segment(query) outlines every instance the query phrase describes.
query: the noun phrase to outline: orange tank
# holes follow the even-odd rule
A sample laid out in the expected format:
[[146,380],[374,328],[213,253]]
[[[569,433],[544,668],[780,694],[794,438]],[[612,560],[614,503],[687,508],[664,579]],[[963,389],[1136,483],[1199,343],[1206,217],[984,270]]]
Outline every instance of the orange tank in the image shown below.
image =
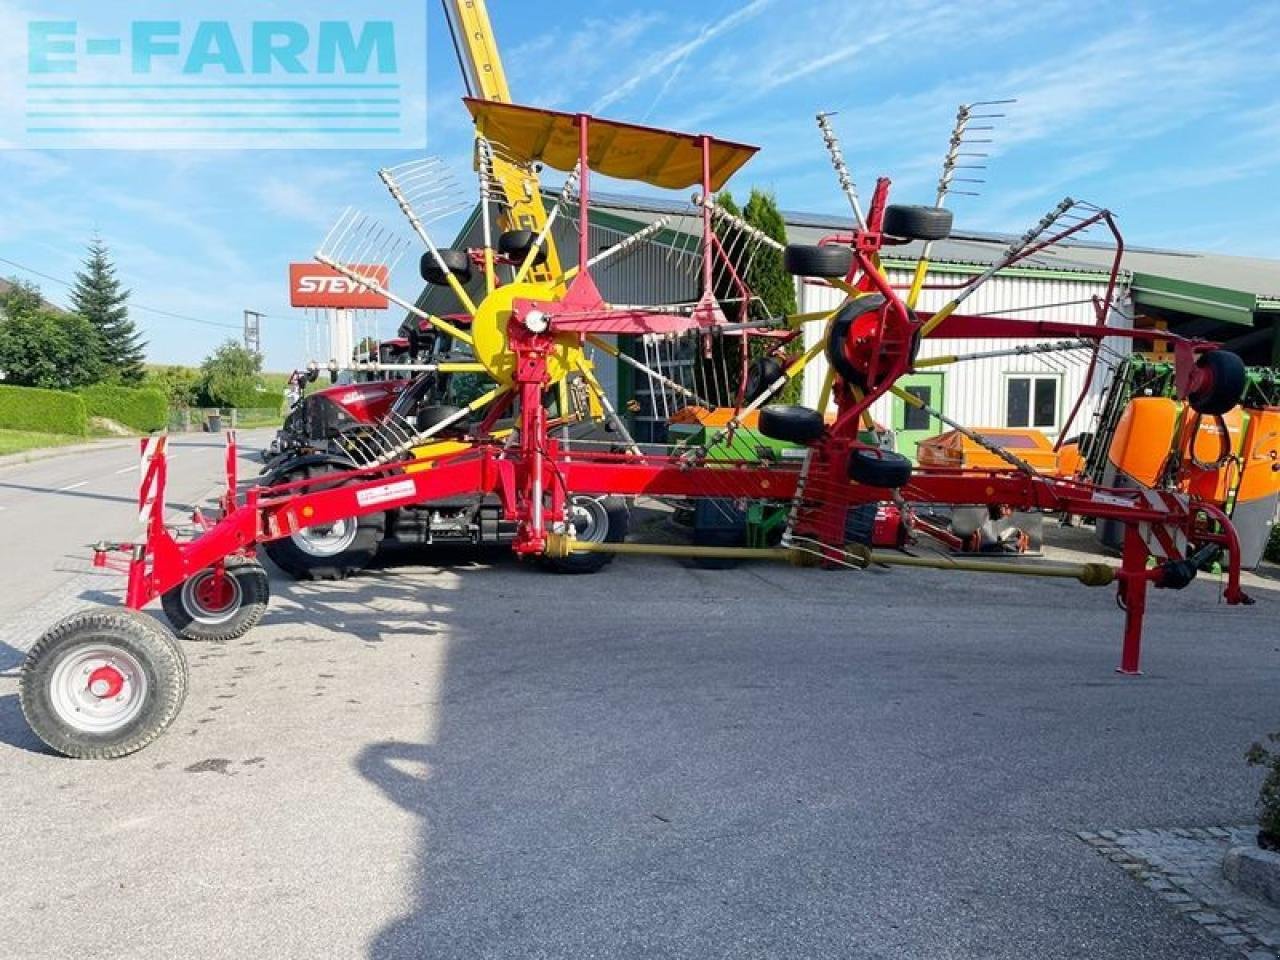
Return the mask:
[[[960,432],[952,430],[921,441],[918,446],[917,457],[919,465],[930,467],[1003,470],[1011,467],[1008,462]],[[1059,474],[1058,457],[1046,436],[1038,430],[1019,428],[980,428],[972,430],[977,435],[1023,460],[1040,473],[1054,475]]]
[[[1130,401],[1117,426],[1108,454],[1110,460],[1120,472],[1145,487],[1157,486],[1168,465],[1180,427],[1184,426],[1185,405],[1170,398],[1158,397],[1138,397]],[[1220,504],[1227,502],[1238,473],[1234,455],[1239,448],[1243,419],[1242,411],[1238,407],[1223,416],[1226,434],[1215,418],[1202,418],[1195,433],[1184,441],[1186,452],[1178,468],[1185,471],[1185,490],[1203,499]],[[1185,429],[1190,430],[1194,422],[1194,415],[1185,412]],[[1206,467],[1197,466],[1197,462],[1213,465]]]

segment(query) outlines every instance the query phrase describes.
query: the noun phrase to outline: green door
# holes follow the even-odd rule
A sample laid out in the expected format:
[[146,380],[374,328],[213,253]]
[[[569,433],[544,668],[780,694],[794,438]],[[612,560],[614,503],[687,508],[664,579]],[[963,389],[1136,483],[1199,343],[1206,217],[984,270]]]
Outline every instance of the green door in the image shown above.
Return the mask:
[[[893,397],[893,427],[896,433],[898,451],[916,461],[917,444],[922,440],[942,432],[945,428],[941,422],[918,408],[911,406],[900,398]],[[915,396],[928,406],[945,414],[944,373],[917,373],[901,378],[897,385],[906,392]]]

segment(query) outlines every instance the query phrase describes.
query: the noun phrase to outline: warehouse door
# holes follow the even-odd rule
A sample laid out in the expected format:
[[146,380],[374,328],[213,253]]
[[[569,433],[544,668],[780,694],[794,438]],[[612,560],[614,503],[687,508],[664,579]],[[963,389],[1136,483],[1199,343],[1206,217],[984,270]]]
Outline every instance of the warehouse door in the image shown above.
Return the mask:
[[[900,398],[895,397],[893,401],[893,428],[896,433],[898,451],[916,461],[917,445],[922,440],[940,433],[943,429],[942,423],[922,410],[908,404]],[[897,382],[898,386],[930,407],[945,414],[944,373],[916,373],[902,378]]]

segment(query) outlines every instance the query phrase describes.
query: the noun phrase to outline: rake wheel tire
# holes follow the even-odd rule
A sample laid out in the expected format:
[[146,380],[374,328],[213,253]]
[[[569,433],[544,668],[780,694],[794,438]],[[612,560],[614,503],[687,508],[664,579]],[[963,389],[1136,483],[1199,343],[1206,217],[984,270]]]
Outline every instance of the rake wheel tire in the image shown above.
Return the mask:
[[255,560],[241,557],[230,557],[224,563],[224,577],[230,578],[231,602],[226,608],[206,607],[200,595],[202,583],[214,576],[212,567],[199,571],[186,581],[165,593],[161,599],[162,609],[177,635],[188,640],[208,642],[225,642],[240,638],[259,622],[267,609],[270,597],[268,576],[262,565]]
[[[88,759],[114,759],[138,751],[160,736],[179,714],[188,686],[188,665],[180,645],[152,617],[127,609],[95,609],[75,613],[49,628],[26,656],[19,682],[19,701],[24,716],[36,736],[53,750],[68,757]],[[88,708],[84,720],[76,721],[75,706],[88,699],[90,677],[85,681],[82,670],[90,668],[97,650],[138,670],[131,684],[120,689],[127,698],[133,692],[141,699],[136,703],[123,701],[117,726]],[[77,657],[87,666],[73,671]],[[110,697],[104,697],[102,703],[110,709]]]
[[896,452],[867,447],[858,447],[851,451],[848,463],[848,475],[854,481],[864,485],[889,489],[898,489],[909,482],[912,474],[913,466],[911,460],[905,456]]
[[1209,383],[1188,394],[1187,403],[1198,413],[1208,415],[1223,415],[1239,404],[1246,386],[1247,376],[1244,364],[1238,355],[1230,351],[1221,349],[1202,354],[1197,361],[1197,366],[1209,373]]
[[853,264],[853,251],[849,247],[837,245],[813,245],[791,244],[784,249],[784,266],[788,273],[802,277],[833,278],[845,278]]
[[[537,236],[532,230],[515,230],[502,233],[498,239],[498,252],[519,264],[523,264],[527,260],[532,249]],[[539,249],[533,265],[538,266],[545,264],[548,258],[548,249],[545,242]]]
[[950,236],[953,224],[953,216],[952,211],[940,207],[908,205],[889,205],[885,209],[882,225],[882,232],[893,237],[915,240],[931,241],[944,239]]
[[[466,251],[448,248],[443,248],[438,251],[447,270],[465,286],[472,280],[472,266],[470,258]],[[448,284],[448,274],[442,270],[435,257],[429,251],[422,255],[420,262],[420,273],[423,280],[430,284],[444,286]]]
[[[387,528],[387,516],[384,511],[339,521],[335,526],[354,524],[353,530],[343,526],[340,535],[329,534],[330,540],[326,542],[323,535],[309,536],[303,532],[264,543],[262,549],[275,565],[296,580],[340,580],[364,570],[376,557]],[[343,469],[336,464],[320,463],[300,466],[277,475],[273,482],[282,483],[316,478]]]
[[768,357],[761,357],[751,362],[748,368],[745,384],[744,400],[747,404],[761,396],[774,383],[784,374],[784,367],[779,361]]
[[822,436],[825,429],[825,423],[821,414],[811,408],[789,405],[765,406],[760,412],[759,425],[759,432],[771,439],[799,445],[804,445],[817,440]]
[[[570,497],[571,505],[593,512],[592,524],[607,524],[601,532],[598,527],[587,528],[587,536],[598,542],[620,543],[625,541],[629,524],[629,512],[626,500],[619,498]],[[552,572],[575,575],[596,573],[612,562],[615,554],[609,553],[580,552],[564,557],[547,557],[544,564]]]

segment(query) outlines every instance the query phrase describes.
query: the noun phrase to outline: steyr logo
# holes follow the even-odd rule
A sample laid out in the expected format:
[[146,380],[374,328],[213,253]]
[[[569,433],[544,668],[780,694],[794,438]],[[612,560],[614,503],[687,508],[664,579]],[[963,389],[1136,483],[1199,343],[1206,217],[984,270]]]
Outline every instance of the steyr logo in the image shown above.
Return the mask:
[[[387,297],[370,290],[365,285],[321,264],[313,263],[293,263],[289,269],[290,276],[291,306],[301,308],[336,309],[363,309],[380,310],[389,308]],[[353,272],[376,282],[380,287],[385,288],[389,279],[387,267],[380,265],[357,265],[349,265]]]

